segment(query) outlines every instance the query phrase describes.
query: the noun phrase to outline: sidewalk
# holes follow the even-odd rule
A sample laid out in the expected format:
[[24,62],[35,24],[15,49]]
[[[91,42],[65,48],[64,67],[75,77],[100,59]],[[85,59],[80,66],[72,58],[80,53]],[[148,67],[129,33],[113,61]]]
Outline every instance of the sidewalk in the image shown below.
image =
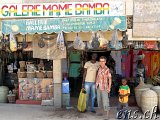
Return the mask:
[[[105,116],[98,116],[97,114],[89,112],[83,113],[78,112],[76,107],[77,103],[77,98],[73,98],[75,99],[71,99],[71,106],[74,108],[68,109],[63,108],[61,109],[56,109],[52,106],[47,106],[33,105],[15,104],[4,104],[0,103],[0,120],[104,120]],[[118,103],[117,100],[117,98],[111,98],[110,103],[111,106],[109,116],[110,120],[116,120],[117,111],[116,107]],[[129,119],[132,120],[146,120],[143,118],[139,118],[143,115],[139,108],[135,106],[135,102],[134,98],[132,99],[130,99],[129,106],[129,110],[133,111],[132,112],[132,116],[136,117],[134,114],[134,113],[137,109],[139,111],[137,115],[138,115],[138,118]],[[160,120],[160,118],[156,119],[159,120]],[[151,119],[146,119],[149,120]],[[104,112],[103,114],[105,114]],[[160,116],[159,114],[158,116]],[[155,120],[154,118],[153,120]]]
[[[98,116],[94,113],[89,112],[83,113],[78,112],[76,108],[70,109],[69,110],[63,109],[54,109],[54,108],[50,106],[51,107],[43,106],[44,107],[37,105],[29,105],[11,104],[0,104],[0,120],[102,120],[106,117],[102,116]],[[117,111],[115,107],[111,107],[110,113],[109,118],[110,116],[110,120],[115,120]],[[132,107],[129,109],[136,110],[139,108],[133,107]]]

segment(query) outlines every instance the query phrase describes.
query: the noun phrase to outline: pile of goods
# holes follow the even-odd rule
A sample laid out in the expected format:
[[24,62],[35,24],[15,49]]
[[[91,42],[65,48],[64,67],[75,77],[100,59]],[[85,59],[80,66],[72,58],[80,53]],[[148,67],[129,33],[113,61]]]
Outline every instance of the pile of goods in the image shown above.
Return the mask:
[[159,74],[153,77],[152,80],[153,84],[155,85],[160,84],[160,72],[159,70]]

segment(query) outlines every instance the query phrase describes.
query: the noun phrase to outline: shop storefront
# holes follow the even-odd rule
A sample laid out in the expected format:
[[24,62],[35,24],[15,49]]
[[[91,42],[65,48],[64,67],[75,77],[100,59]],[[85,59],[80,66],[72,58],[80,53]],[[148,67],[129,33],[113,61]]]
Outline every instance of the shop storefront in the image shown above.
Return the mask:
[[[71,53],[70,48],[71,45],[80,52],[82,56],[87,52],[84,51],[91,51],[95,50],[100,51],[108,51],[109,46],[102,46],[108,43],[115,35],[116,41],[121,39],[121,31],[125,31],[127,29],[124,2],[111,2],[97,3],[92,2],[84,3],[57,3],[37,4],[27,5],[29,4],[17,5],[0,5],[2,10],[2,14],[0,15],[3,19],[2,24],[3,41],[9,41],[10,45],[9,48],[16,58],[22,55],[23,56],[21,60],[19,60],[19,67],[17,68],[19,92],[18,91],[19,100],[39,100],[54,99],[54,103],[56,107],[61,107],[62,103],[61,102],[61,89],[63,66],[61,63],[61,59],[68,58],[69,53]],[[96,39],[97,41],[98,47],[92,48],[89,47],[90,41],[96,44]],[[11,65],[12,62],[10,62],[11,72],[14,65]],[[9,44],[6,42],[7,47]],[[5,46],[5,50],[8,48]],[[101,38],[101,43],[99,38]],[[80,65],[83,66],[83,63]],[[92,43],[92,47],[94,46]]]

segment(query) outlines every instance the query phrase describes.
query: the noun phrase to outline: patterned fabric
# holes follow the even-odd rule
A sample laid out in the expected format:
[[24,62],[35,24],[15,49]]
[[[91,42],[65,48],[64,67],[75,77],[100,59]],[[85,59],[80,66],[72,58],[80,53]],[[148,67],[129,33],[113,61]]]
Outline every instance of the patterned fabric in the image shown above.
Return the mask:
[[122,55],[122,76],[128,78],[131,76],[131,61],[130,63],[131,59],[131,55],[129,50],[123,50],[121,51]]
[[110,77],[111,79],[111,74],[109,69],[106,65],[104,68],[99,67],[101,68],[99,68],[96,80],[96,86],[98,87],[99,85],[99,89],[103,91],[107,89],[109,86],[108,85],[108,81]]
[[158,74],[159,68],[159,62],[160,60],[158,52],[154,52],[153,54],[152,52],[151,59],[151,77],[153,77],[153,76]]
[[151,58],[152,52],[150,51],[143,51],[143,53],[145,56],[144,60],[143,58],[143,63],[145,66],[146,73],[146,77],[150,77],[151,75]]
[[[130,89],[128,85],[122,86],[124,85],[120,86],[119,91],[120,96],[121,95],[125,95],[129,93],[130,93]],[[122,98],[119,97],[119,102],[122,103],[127,103],[128,101],[128,96],[126,96]]]

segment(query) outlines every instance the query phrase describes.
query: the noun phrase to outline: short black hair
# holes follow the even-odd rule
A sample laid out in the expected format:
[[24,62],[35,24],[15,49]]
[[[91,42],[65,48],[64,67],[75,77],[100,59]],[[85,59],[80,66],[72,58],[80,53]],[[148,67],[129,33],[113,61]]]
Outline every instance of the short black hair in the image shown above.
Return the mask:
[[121,81],[124,80],[127,82],[128,80],[126,78],[122,78]]

